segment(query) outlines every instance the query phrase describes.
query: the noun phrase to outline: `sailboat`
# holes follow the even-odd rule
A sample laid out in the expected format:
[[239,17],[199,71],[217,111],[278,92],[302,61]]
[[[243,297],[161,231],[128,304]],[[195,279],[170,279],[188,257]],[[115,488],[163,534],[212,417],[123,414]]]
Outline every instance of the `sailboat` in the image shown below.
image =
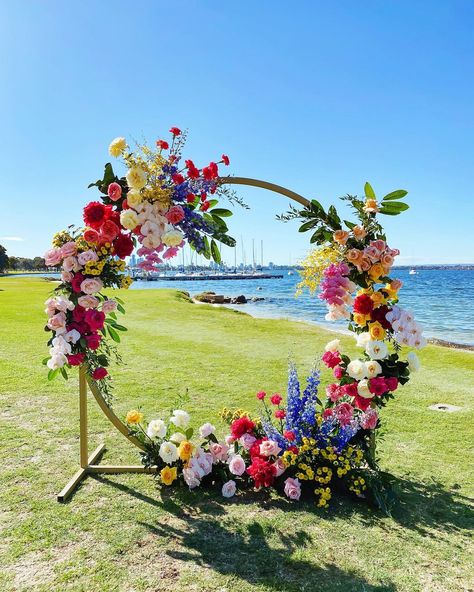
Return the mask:
[[411,270],[410,268],[409,275],[418,275],[418,273],[413,267]]

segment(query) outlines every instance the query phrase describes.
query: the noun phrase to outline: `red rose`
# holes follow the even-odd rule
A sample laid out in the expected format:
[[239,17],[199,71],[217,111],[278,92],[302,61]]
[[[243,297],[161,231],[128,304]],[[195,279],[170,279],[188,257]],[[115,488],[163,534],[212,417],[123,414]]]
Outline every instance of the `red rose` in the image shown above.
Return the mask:
[[158,147],[161,149],[167,150],[169,147],[169,143],[161,139],[156,142],[157,147]]
[[178,185],[182,184],[183,183],[185,179],[183,175],[179,173],[176,173],[172,175],[172,179],[175,184]]
[[341,359],[339,352],[336,352],[328,351],[324,353],[322,357],[322,361],[325,363],[328,368],[334,368],[340,364],[342,360]]
[[224,154],[223,154],[221,158],[224,164],[224,165],[228,166],[230,164],[230,160],[228,156]]
[[67,355],[67,357],[69,365],[74,366],[78,366],[82,364],[84,360],[85,356],[85,354],[81,353],[75,353],[77,354],[73,354]]
[[107,193],[109,197],[112,201],[116,201],[121,198],[122,192],[122,188],[119,183],[114,182],[109,184],[107,191]]
[[255,423],[245,416],[244,416],[234,421],[231,425],[231,434],[234,439],[235,440],[239,439],[243,434],[248,433],[252,433],[255,427]]
[[92,376],[93,380],[100,380],[104,378],[108,375],[108,371],[103,367],[98,367],[93,371]]
[[83,321],[85,317],[86,312],[85,308],[79,305],[76,305],[72,312],[72,316],[74,320],[74,321],[79,322]]
[[201,212],[202,211],[206,211],[208,210],[210,206],[210,202],[206,201],[203,201],[200,207]]
[[98,230],[105,220],[107,212],[105,205],[99,202],[91,202],[86,205],[83,211],[83,218],[86,225]]
[[185,216],[184,211],[182,207],[178,205],[176,205],[171,207],[165,215],[168,221],[172,224],[176,224],[183,220]]
[[67,325],[67,331],[72,331],[70,330],[76,329],[81,335],[85,335],[90,333],[90,329],[88,325],[83,321],[73,321]]
[[87,335],[85,338],[87,343],[87,347],[92,350],[97,350],[100,344],[101,338],[101,337],[98,333],[94,333],[90,335]]
[[104,222],[100,228],[100,240],[104,243],[111,243],[116,238],[119,233],[119,228],[113,221],[109,219]]
[[245,470],[252,478],[257,489],[264,487],[268,487],[273,484],[277,470],[273,463],[271,463],[258,457],[255,457],[251,465]]
[[277,409],[274,414],[275,418],[282,420],[283,419],[286,417],[286,411],[281,409]]
[[282,396],[280,394],[276,393],[270,397],[270,400],[273,405],[278,405],[280,404],[282,400]]
[[82,291],[81,290],[80,286],[83,280],[85,279],[83,275],[79,272],[80,273],[76,273],[71,281],[71,285],[74,292],[76,293],[80,293]]
[[258,393],[257,391],[256,398],[259,400],[263,400],[265,398],[266,394],[267,393],[263,391],[259,391]]
[[363,411],[365,411],[369,408],[372,399],[367,398],[356,395],[353,402],[355,406],[356,407]]
[[113,243],[114,254],[118,256],[120,259],[124,259],[125,257],[130,256],[134,249],[134,245],[132,239],[129,235],[124,234],[120,234]]
[[87,228],[84,232],[83,236],[85,241],[89,243],[96,244],[99,242],[99,235],[97,231],[91,228]]
[[391,324],[386,318],[386,314],[391,310],[387,305],[383,305],[374,309],[371,314],[371,318],[373,321],[377,321],[381,324],[384,329],[388,330],[392,328]]
[[386,381],[384,377],[377,377],[369,379],[369,391],[373,394],[379,396],[383,394],[389,390],[387,387]]
[[284,438],[289,441],[294,441],[296,438],[296,436],[294,432],[290,430],[288,430],[283,433]]
[[105,313],[102,312],[95,309],[90,309],[85,312],[84,320],[90,327],[91,331],[97,331],[103,328],[104,324],[105,317]]
[[357,382],[353,382],[345,385],[342,387],[346,395],[351,396],[349,397],[354,397],[358,396],[358,384]]
[[175,127],[171,127],[169,131],[170,131],[171,134],[173,134],[173,136],[179,136],[181,134],[181,130],[179,128]]
[[387,377],[385,379],[387,390],[387,391],[394,392],[398,387],[398,379],[395,377]]
[[372,312],[374,305],[372,299],[366,294],[361,294],[354,299],[354,304],[353,308],[355,313],[366,315],[370,314]]

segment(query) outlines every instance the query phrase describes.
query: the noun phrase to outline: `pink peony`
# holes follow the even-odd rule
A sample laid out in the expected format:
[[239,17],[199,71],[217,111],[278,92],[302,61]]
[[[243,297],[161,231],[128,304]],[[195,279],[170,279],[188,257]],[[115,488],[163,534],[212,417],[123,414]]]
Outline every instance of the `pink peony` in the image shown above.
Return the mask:
[[244,459],[239,455],[233,455],[230,460],[228,464],[229,464],[229,470],[233,475],[240,476],[245,472],[246,468]]
[[343,388],[339,385],[335,383],[331,384],[326,387],[326,394],[329,400],[333,402],[335,402],[345,395],[345,392]]
[[295,500],[299,500],[301,495],[301,485],[298,479],[290,478],[290,477],[285,480],[284,491],[285,495],[290,499]]
[[324,353],[322,357],[322,361],[325,363],[328,368],[334,368],[340,364],[341,362],[341,358],[339,352],[336,352],[328,351]]
[[174,224],[176,224],[183,220],[184,216],[185,216],[184,211],[182,207],[178,205],[176,205],[171,207],[165,215],[169,223]]
[[371,408],[366,410],[361,418],[361,427],[367,430],[371,429],[375,429],[377,424],[378,419],[378,415],[376,410]]
[[345,425],[349,424],[352,418],[354,410],[352,406],[349,403],[345,402],[341,403],[335,407],[335,414],[341,426],[345,426]]
[[260,454],[267,457],[270,456],[277,456],[281,450],[276,441],[270,440],[264,440],[260,445]]
[[118,183],[114,182],[110,183],[107,190],[108,196],[112,201],[116,201],[119,200],[122,194],[122,189],[121,187]]
[[386,381],[384,377],[378,377],[369,379],[369,391],[373,394],[379,396],[383,394],[389,390]]
[[117,308],[118,304],[115,300],[110,299],[103,302],[102,307],[102,311],[107,314],[113,312],[118,309]]
[[61,249],[57,248],[54,248],[49,250],[44,254],[45,264],[48,266],[57,266],[61,261],[63,257],[62,256]]
[[61,247],[61,254],[63,258],[76,255],[77,249],[75,241],[71,241],[66,243]]
[[80,286],[80,290],[86,294],[90,295],[99,292],[103,287],[103,283],[101,280],[93,278],[86,278],[81,282]]
[[85,309],[93,309],[97,308],[99,304],[99,299],[94,296],[90,295],[86,295],[78,298],[78,304]]

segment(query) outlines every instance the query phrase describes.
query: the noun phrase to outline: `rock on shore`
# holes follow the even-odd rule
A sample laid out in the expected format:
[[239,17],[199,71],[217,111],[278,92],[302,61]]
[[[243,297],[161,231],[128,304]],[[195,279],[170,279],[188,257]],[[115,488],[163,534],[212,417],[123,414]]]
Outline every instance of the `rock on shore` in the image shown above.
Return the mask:
[[197,301],[205,303],[216,304],[245,304],[250,301],[252,302],[261,301],[265,299],[262,297],[253,297],[249,299],[244,295],[240,295],[236,297],[229,297],[211,292],[204,292],[199,294],[194,297]]

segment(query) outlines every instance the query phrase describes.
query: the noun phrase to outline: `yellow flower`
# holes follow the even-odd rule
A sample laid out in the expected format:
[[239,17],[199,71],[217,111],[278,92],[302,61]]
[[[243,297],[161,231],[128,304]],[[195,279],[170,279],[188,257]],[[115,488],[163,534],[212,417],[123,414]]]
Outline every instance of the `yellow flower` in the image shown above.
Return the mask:
[[376,263],[370,268],[369,273],[370,278],[374,281],[376,281],[382,276],[385,274],[385,269],[380,263]]
[[384,303],[385,302],[385,298],[382,292],[378,291],[373,293],[370,297],[376,307]]
[[381,324],[377,321],[370,324],[369,329],[370,335],[372,340],[380,341],[384,339],[386,334],[386,333],[384,329]]
[[143,168],[139,167],[133,167],[127,172],[126,177],[127,183],[130,188],[138,190],[142,189],[146,185],[147,181],[147,173]]
[[193,447],[192,443],[186,440],[183,440],[180,444],[178,448],[178,453],[181,460],[185,461],[189,460],[191,456],[193,451]]
[[176,480],[177,476],[177,467],[173,467],[165,466],[160,472],[160,474],[161,480],[163,484],[168,486],[170,485]]
[[131,410],[127,413],[126,418],[126,423],[131,424],[140,424],[143,419],[143,413],[140,412],[136,410]]
[[133,282],[133,279],[129,276],[124,276],[121,281],[121,287],[124,289],[128,289]]
[[374,199],[367,199],[363,208],[365,212],[371,213],[375,213],[379,212],[379,208],[376,200]]
[[302,268],[299,272],[302,278],[301,282],[297,286],[296,295],[300,295],[303,291],[304,288],[308,288],[312,295],[317,289],[322,279],[323,271],[327,268],[329,264],[342,260],[341,254],[333,247],[328,246],[313,250],[302,263]]
[[127,146],[125,138],[121,137],[117,137],[110,143],[109,148],[109,154],[114,157],[119,157],[125,149]]
[[134,208],[141,204],[143,200],[142,196],[139,192],[138,190],[131,189],[127,194],[126,198],[127,200],[128,205],[132,208]]
[[365,315],[358,313],[354,313],[353,318],[354,322],[358,325],[362,327],[366,325],[368,320],[370,319],[370,315]]

